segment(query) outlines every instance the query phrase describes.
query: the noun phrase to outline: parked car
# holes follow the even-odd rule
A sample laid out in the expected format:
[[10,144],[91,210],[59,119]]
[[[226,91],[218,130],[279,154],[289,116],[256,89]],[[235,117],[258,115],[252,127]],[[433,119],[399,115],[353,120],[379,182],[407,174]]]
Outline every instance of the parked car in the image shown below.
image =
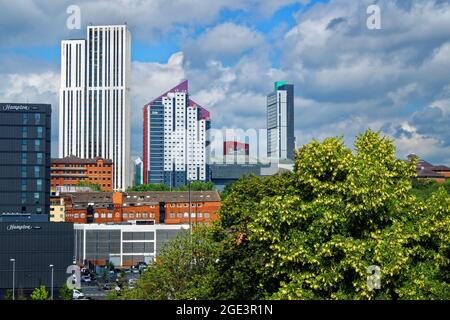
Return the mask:
[[112,288],[110,284],[109,283],[105,283],[103,286],[103,290],[108,291],[112,290]]
[[80,299],[85,298],[85,296],[81,291],[74,289],[73,292],[73,299],[77,300]]
[[127,274],[131,273],[131,270],[129,269],[125,269],[123,270],[125,274]]
[[138,268],[133,268],[132,271],[132,273],[137,274],[141,273],[140,272],[140,269]]
[[81,277],[81,281],[83,282],[90,283],[91,281],[91,276],[89,275],[84,275]]

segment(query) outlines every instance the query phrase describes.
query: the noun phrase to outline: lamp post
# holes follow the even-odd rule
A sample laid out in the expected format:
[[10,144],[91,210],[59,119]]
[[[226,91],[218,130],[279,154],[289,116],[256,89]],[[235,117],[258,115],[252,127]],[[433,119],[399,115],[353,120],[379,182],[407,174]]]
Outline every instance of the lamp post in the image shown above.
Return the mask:
[[188,180],[188,190],[189,208],[189,221],[190,239],[192,243],[192,233],[191,216],[191,210],[192,212],[191,205],[191,175],[189,175]]
[[53,293],[54,289],[53,291],[54,283],[54,266],[55,265],[51,264],[49,266],[51,269],[51,300],[53,300]]
[[13,270],[12,287],[12,299],[15,300],[15,259],[11,258],[13,259],[10,259],[10,263],[11,261],[13,265]]

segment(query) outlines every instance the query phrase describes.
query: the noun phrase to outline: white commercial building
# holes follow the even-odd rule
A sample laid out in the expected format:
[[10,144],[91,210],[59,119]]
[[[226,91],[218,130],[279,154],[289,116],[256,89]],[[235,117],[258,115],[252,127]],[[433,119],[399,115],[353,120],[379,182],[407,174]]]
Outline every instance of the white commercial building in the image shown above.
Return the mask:
[[79,263],[86,264],[89,262],[96,265],[103,265],[110,261],[117,267],[137,265],[140,262],[150,263],[155,259],[163,244],[173,239],[180,231],[189,229],[189,225],[139,224],[74,224],[75,234],[75,260]]
[[59,158],[72,155],[82,158],[91,158],[100,157],[113,160],[113,182],[115,190],[125,190],[130,184],[130,140],[131,98],[130,94],[131,52],[131,35],[126,25],[119,26],[89,26],[87,30],[87,40],[64,40],[61,44],[61,77],[60,100],[59,145]]

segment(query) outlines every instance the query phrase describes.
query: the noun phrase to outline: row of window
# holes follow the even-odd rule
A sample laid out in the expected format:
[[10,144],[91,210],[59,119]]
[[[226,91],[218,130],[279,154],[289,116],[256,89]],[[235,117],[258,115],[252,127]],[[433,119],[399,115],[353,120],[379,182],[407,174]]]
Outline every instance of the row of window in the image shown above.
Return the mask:
[[[189,216],[188,212],[184,212],[186,213],[176,213],[176,216],[175,213],[170,213],[170,218],[172,219],[176,218],[175,217],[179,219],[184,218],[188,218]],[[203,213],[201,212],[197,213],[191,212],[191,218],[203,218],[203,217],[208,219],[210,216],[208,212]]]
[[[187,203],[177,203],[176,207],[180,208],[181,207],[189,207],[189,204]],[[191,203],[191,207],[199,207],[199,208],[203,206],[203,204],[201,203]],[[171,208],[174,208],[176,204],[172,203],[170,205]]]

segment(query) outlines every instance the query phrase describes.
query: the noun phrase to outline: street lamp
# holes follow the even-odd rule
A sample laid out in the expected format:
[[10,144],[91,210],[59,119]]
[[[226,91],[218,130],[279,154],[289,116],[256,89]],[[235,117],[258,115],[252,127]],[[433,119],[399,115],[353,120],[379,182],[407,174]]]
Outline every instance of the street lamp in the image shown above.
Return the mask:
[[13,259],[10,259],[10,263],[11,261],[13,265],[13,277],[12,281],[13,279],[12,292],[13,296],[12,299],[15,300],[15,259],[11,258]]
[[189,208],[189,221],[190,239],[192,243],[192,233],[191,216],[192,211],[191,206],[191,175],[189,175],[188,180],[188,188]]
[[55,265],[51,264],[49,266],[51,269],[51,300],[53,300],[53,291],[54,283],[53,285],[54,281],[53,282],[54,278],[54,266]]

